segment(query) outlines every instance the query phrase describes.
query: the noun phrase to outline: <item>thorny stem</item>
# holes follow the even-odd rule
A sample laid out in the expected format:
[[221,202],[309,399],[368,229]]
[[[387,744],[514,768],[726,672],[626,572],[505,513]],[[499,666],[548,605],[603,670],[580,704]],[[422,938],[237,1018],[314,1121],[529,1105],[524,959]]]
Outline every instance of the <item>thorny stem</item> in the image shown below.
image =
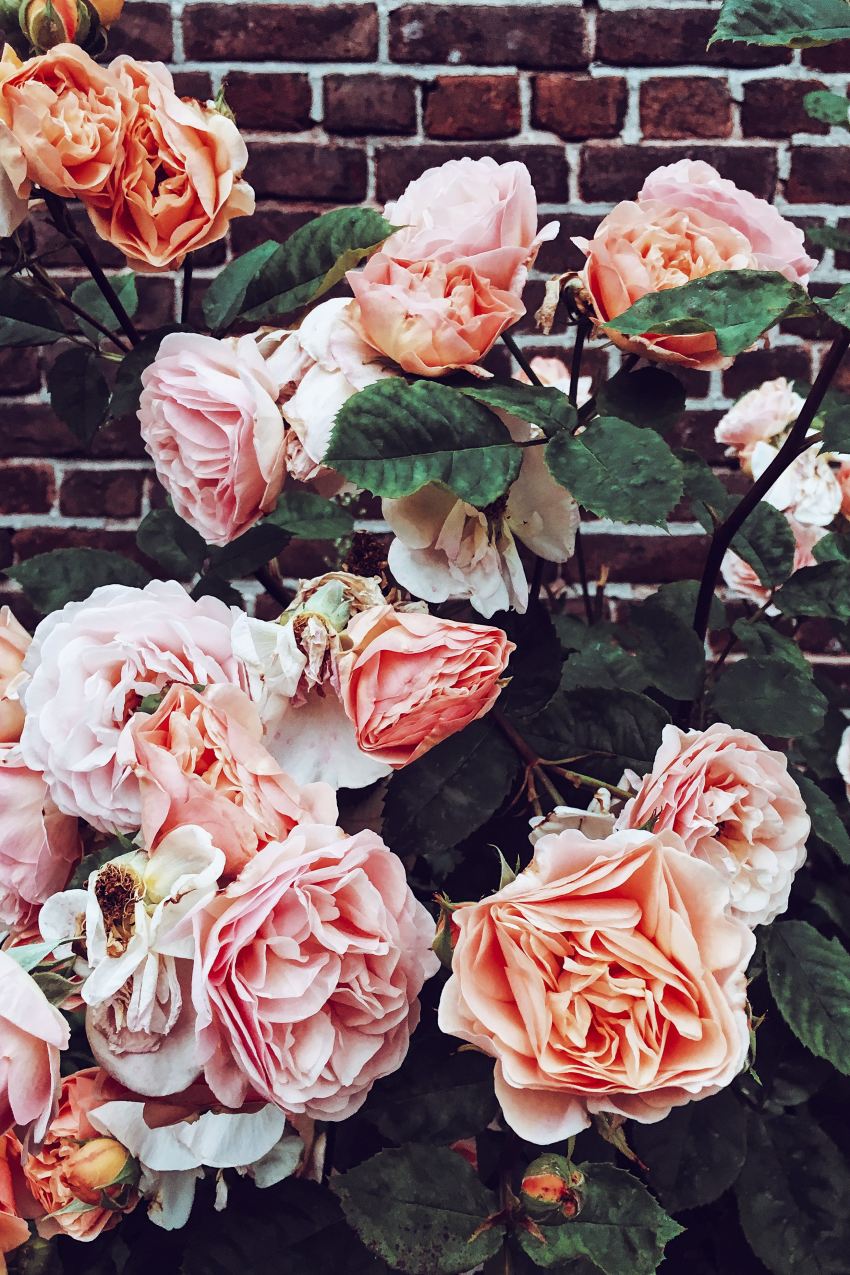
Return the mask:
[[[606,790],[613,795],[626,800],[630,799],[634,794],[624,789],[587,775],[557,766],[552,766],[555,773],[564,777],[574,784],[582,786],[591,787],[595,790],[601,788]],[[547,764],[544,760],[543,765]]]
[[532,775],[541,783],[556,806],[564,804],[563,797],[541,767],[541,760],[527,742],[515,729],[499,710],[493,709],[491,715],[496,724],[514,747],[519,755],[527,764]]

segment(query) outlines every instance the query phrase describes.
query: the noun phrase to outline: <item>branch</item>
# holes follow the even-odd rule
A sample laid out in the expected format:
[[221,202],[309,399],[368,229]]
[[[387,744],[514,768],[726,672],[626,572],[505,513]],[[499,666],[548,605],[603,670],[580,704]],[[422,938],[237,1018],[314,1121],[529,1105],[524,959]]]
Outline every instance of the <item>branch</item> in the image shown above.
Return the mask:
[[291,599],[281,583],[268,567],[263,567],[254,572],[255,579],[262,585],[266,592],[285,608],[289,606]]

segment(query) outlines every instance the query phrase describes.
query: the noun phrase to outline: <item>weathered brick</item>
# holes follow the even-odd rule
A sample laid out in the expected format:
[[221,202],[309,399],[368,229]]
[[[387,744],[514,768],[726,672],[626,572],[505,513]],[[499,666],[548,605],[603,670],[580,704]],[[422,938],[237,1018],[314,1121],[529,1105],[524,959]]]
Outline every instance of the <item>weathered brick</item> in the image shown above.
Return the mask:
[[427,143],[378,148],[376,154],[377,178],[377,198],[382,202],[397,197],[408,183],[430,167],[467,155],[475,158],[489,154],[499,162],[515,159],[522,160],[528,167],[540,202],[564,202],[567,196],[568,167],[563,148],[557,146],[526,144],[515,148],[497,144],[445,144]]
[[324,78],[324,125],[329,132],[344,134],[411,134],[416,129],[416,81],[408,76],[389,76],[374,74],[330,74]]
[[137,58],[169,62],[173,57],[173,39],[170,6],[166,3],[152,3],[147,0],[134,0],[133,5],[126,5],[121,20],[111,29],[109,39],[109,55],[114,56],[125,53]]
[[52,467],[45,464],[7,464],[0,467],[0,514],[7,515],[48,513],[52,505],[54,494],[54,476]]
[[783,139],[790,137],[794,132],[828,133],[828,125],[810,118],[803,106],[803,98],[809,92],[825,88],[824,84],[818,80],[796,81],[774,79],[753,80],[745,84],[741,115],[742,129],[745,135]]
[[232,71],[226,77],[226,95],[228,103],[235,114],[240,128],[286,131],[299,131],[310,127],[312,98],[310,83],[307,74],[281,74],[265,72]]
[[499,65],[549,69],[567,69],[587,67],[590,57],[586,15],[577,6],[539,6],[532,3],[521,6],[449,5],[405,4],[390,14],[390,56],[396,62],[433,64],[494,66]]
[[246,176],[260,198],[290,198],[298,200],[318,200],[339,203],[355,203],[365,198],[367,178],[366,151],[356,146],[325,145],[320,146],[313,142],[285,142],[263,141],[252,144]]
[[41,380],[37,353],[35,349],[9,349],[0,351],[0,393],[7,395],[29,393],[38,390]]
[[94,508],[103,518],[119,519],[135,518],[140,515],[145,473],[139,470],[101,470],[89,468],[80,468],[66,474],[60,488],[60,514],[73,517],[89,516]]
[[303,225],[326,210],[320,207],[310,208],[260,204],[253,217],[240,219],[232,224],[230,234],[234,253],[241,254],[267,240],[272,239],[282,242]]
[[576,75],[549,73],[534,77],[533,92],[532,121],[535,127],[552,131],[566,140],[616,137],[622,127],[627,103],[627,88],[625,79],[618,76],[591,77],[586,75]]
[[725,80],[714,77],[666,77],[648,80],[640,88],[640,119],[643,135],[648,138],[671,140],[691,138],[721,138],[730,136],[733,124],[731,91]]
[[692,535],[660,535],[641,538],[631,535],[620,535],[612,533],[599,533],[583,536],[584,550],[589,576],[596,577],[604,565],[608,568],[610,582],[646,582],[659,584],[681,579],[699,578],[708,542],[707,537]]
[[512,136],[520,132],[521,118],[518,80],[512,76],[442,76],[426,88],[424,121],[426,134],[430,137],[444,139],[480,139]]
[[596,60],[618,66],[671,66],[691,64],[738,67],[753,67],[785,64],[791,60],[791,51],[778,48],[762,48],[741,43],[725,43],[706,48],[718,17],[716,9],[694,8],[677,10],[644,5],[630,10],[607,10],[599,13],[597,21]]
[[700,145],[685,147],[661,147],[590,142],[583,145],[580,169],[580,185],[583,197],[588,200],[615,202],[633,197],[648,175],[656,168],[683,158],[702,159],[715,166],[724,176],[761,197],[773,199],[777,173],[777,158],[774,148],[766,146],[731,147]]
[[823,72],[845,74],[850,73],[850,51],[846,41],[838,41],[832,44],[818,48],[806,49],[802,51],[803,66],[814,68]]
[[200,71],[175,71],[174,76],[175,89],[180,96],[194,98],[204,103],[212,98],[212,85],[211,78],[208,72]]
[[825,148],[814,146],[801,146],[793,148],[790,178],[786,184],[785,193],[789,201],[803,203],[847,204],[850,200],[850,148],[844,146]]
[[187,58],[223,61],[240,60],[263,62],[284,57],[289,61],[367,61],[377,55],[378,28],[376,6],[370,3],[311,5],[294,3],[225,5],[202,3],[187,5],[183,15],[184,44]]

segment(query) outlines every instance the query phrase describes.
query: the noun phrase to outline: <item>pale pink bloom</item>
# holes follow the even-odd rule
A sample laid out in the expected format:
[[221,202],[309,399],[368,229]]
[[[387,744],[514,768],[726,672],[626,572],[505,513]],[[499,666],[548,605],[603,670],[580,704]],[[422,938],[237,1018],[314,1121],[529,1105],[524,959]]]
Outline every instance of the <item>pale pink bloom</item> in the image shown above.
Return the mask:
[[[571,383],[571,370],[562,359],[557,357],[535,356],[531,361],[530,365],[539,382],[545,387],[558,389],[568,396]],[[592,391],[592,376],[580,376],[578,382],[576,406],[581,407],[590,399]],[[530,379],[523,370],[514,378],[526,384],[531,384]]]
[[654,832],[673,831],[681,837],[688,852],[713,865],[729,883],[732,913],[751,926],[769,923],[786,910],[794,876],[805,860],[810,820],[798,788],[789,774],[786,755],[770,749],[754,735],[718,722],[704,731],[683,731],[672,725],[665,726],[651,772],[641,780],[628,776],[637,791],[618,819],[618,828],[638,829],[651,821]]
[[786,378],[780,377],[767,382],[746,393],[725,413],[716,426],[715,437],[717,442],[727,447],[727,454],[739,457],[747,468],[756,443],[769,441],[786,430],[796,419],[805,401],[794,390]]
[[[723,560],[721,571],[723,580],[733,593],[761,607],[768,602],[772,591],[762,583],[754,568],[734,552],[728,551]],[[813,552],[814,545],[826,534],[825,528],[800,524],[787,517],[795,539],[794,571],[817,564]],[[777,614],[776,609],[770,605],[767,614]]]
[[416,760],[441,741],[488,713],[498,698],[502,684],[501,679],[514,646],[501,629],[452,621],[428,614],[399,612],[387,604],[361,613],[350,622],[345,634],[351,645],[338,663],[342,702],[355,727],[359,748],[397,769]]
[[18,696],[24,680],[22,673],[24,657],[31,641],[30,635],[20,624],[6,605],[0,608],[0,744],[11,744],[19,741],[24,719],[24,712]]
[[496,288],[521,294],[529,268],[542,242],[556,237],[558,223],[550,223],[538,233],[536,196],[527,167],[517,160],[500,164],[490,157],[475,159],[465,157],[428,170],[409,184],[399,199],[386,205],[385,217],[400,229],[385,242],[382,252],[398,261],[408,262],[429,260],[446,264],[467,263]]
[[[764,499],[796,522],[804,525],[825,528],[829,526],[841,509],[843,497],[841,485],[830,463],[829,457],[818,452],[815,445],[798,455],[766,493]],[[778,454],[778,448],[767,442],[759,442],[751,449],[750,464],[753,478],[758,480]]]
[[154,851],[165,833],[188,823],[204,828],[225,856],[227,875],[235,875],[266,841],[283,839],[297,822],[307,819],[330,823],[337,817],[334,793],[325,783],[301,789],[279,766],[261,742],[263,729],[258,710],[247,694],[237,687],[222,684],[199,691],[192,686],[174,684],[153,714],[137,714],[122,740],[117,759],[135,773],[140,783],[142,839],[149,851]]
[[844,732],[841,739],[836,761],[837,768],[845,783],[847,793],[850,798],[850,726]]
[[190,333],[172,333],[164,338],[155,360],[142,374],[143,389],[138,412],[142,436],[160,480],[179,515],[202,535],[208,543],[221,546],[235,539],[274,507],[284,481],[284,425],[277,402],[279,386],[251,336],[231,341]]
[[49,795],[44,778],[24,765],[18,746],[0,744],[0,930],[9,930],[17,934],[25,931],[35,923],[40,906],[52,895],[63,888],[82,852],[77,820],[59,812]]
[[59,1081],[60,1051],[68,1047],[70,1036],[69,1024],[49,1001],[33,979],[7,952],[0,950],[0,1039],[2,1043],[2,1064],[0,1068],[0,1131],[4,1132],[14,1125],[31,1127],[33,1140],[37,1142],[42,1138],[52,1115]]
[[612,834],[615,829],[615,817],[609,812],[610,796],[603,788],[607,800],[596,795],[588,808],[577,808],[558,805],[546,816],[537,816],[531,819],[530,843],[533,847],[544,836],[572,830],[580,831],[590,840],[604,840]]
[[237,612],[211,596],[193,600],[178,583],[154,581],[141,589],[119,585],[101,586],[85,601],[70,603],[44,620],[38,627],[24,664],[30,679],[23,692],[27,717],[20,745],[26,766],[44,773],[52,797],[60,811],[81,817],[101,831],[134,832],[140,825],[139,779],[116,760],[120,737],[145,697],[160,693],[173,682],[202,685],[245,682],[245,673],[232,651],[231,631]]
[[282,843],[270,843],[195,918],[198,947],[193,989],[207,1082],[222,1103],[238,1109],[251,1093],[290,1112],[328,1120],[344,1120],[361,1106],[374,1082],[400,1067],[419,1016],[418,996],[424,981],[436,971],[438,961],[431,950],[435,923],[409,890],[401,860],[371,831],[348,837],[338,828],[304,823]]
[[718,870],[690,855],[676,834],[623,831],[595,841],[574,830],[538,839],[531,865],[497,893],[454,909],[452,919],[456,939],[450,980],[441,994],[439,1027],[496,1058],[495,1089],[508,1125],[525,1140],[545,1145],[579,1133],[596,1113],[615,1113],[649,1124],[663,1119],[673,1107],[716,1093],[730,1083],[745,1065],[749,1042],[746,1006],[746,967],[755,945],[751,930],[728,913],[729,890]]

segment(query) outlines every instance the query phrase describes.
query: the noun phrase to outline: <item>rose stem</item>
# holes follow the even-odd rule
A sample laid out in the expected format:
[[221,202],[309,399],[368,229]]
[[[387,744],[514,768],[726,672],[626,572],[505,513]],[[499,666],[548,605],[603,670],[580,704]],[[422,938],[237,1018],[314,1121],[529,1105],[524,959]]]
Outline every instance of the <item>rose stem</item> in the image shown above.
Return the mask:
[[516,731],[512,725],[498,709],[493,709],[491,715],[495,723],[514,747],[519,755],[531,769],[534,775],[541,783],[556,806],[565,804],[562,795],[548,777],[540,764],[541,760],[523,737]]
[[[577,408],[578,389],[585,341],[590,325],[586,320],[581,320],[577,326],[571,365],[569,400],[573,408]],[[594,623],[594,613],[589,590],[588,579],[580,523],[576,530],[574,550],[578,569],[587,624],[592,627]]]
[[272,598],[286,608],[291,600],[281,584],[275,577],[267,565],[254,572],[254,576]]
[[75,303],[47,274],[36,261],[28,261],[26,265],[31,274],[44,286],[55,303],[64,307],[76,316],[84,321],[106,338],[113,342],[123,353],[128,353],[130,348],[123,342],[121,338],[84,309]]
[[194,268],[192,255],[186,255],[183,267],[183,280],[180,323],[185,326],[189,326],[192,295],[192,288]]
[[513,336],[506,332],[502,332],[501,337],[503,342],[515,360],[532,384],[539,387],[541,383],[539,379],[533,371],[529,361],[517,344]]

